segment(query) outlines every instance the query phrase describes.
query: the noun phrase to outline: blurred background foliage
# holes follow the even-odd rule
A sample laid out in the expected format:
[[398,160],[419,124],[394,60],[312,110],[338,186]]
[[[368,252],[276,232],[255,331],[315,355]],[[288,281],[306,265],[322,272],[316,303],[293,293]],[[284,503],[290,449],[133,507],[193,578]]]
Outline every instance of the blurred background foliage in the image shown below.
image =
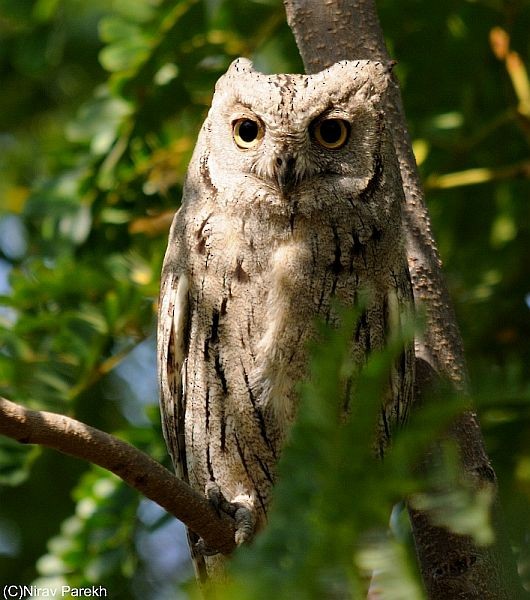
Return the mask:
[[[159,426],[154,359],[154,332],[159,273],[171,216],[179,204],[185,170],[216,79],[237,55],[251,56],[258,68],[269,72],[303,70],[280,0],[0,0],[0,375],[0,394],[28,406],[66,413],[126,439],[168,464]],[[423,0],[380,0],[378,4],[387,42],[398,66],[409,124],[448,281],[464,337],[473,389],[489,450],[499,477],[508,528],[524,572],[530,555],[530,374],[530,180],[530,2],[526,0],[463,0],[434,3]],[[175,584],[190,574],[181,526],[103,471],[51,452],[0,440],[0,583],[65,582],[71,585],[106,585],[112,598],[186,598]],[[399,511],[395,509],[393,536],[382,551],[381,538],[372,539],[357,560],[359,568],[402,565],[401,598],[420,598]],[[359,541],[363,523],[383,523],[401,487],[376,489],[374,477],[358,461],[348,471],[353,498],[365,494],[378,517],[366,518],[366,503],[352,501],[354,513],[342,532]],[[261,546],[276,581],[273,557],[282,556],[280,572],[308,576],[311,560],[301,569],[277,544],[289,507],[312,475],[296,478],[301,487],[279,493],[279,524]],[[440,415],[412,425],[393,464],[397,472],[411,463],[410,449],[422,437],[436,431],[453,409],[450,402]],[[326,426],[316,430],[302,423],[284,467],[291,474],[300,466],[301,452],[313,434],[326,436]],[[309,511],[297,521],[300,532],[317,518]],[[320,538],[336,515],[322,516]],[[330,572],[323,572],[320,583],[339,580]],[[381,465],[379,477],[397,483]],[[314,462],[332,474],[328,459]],[[308,398],[320,397],[318,390],[306,391]],[[346,444],[347,452],[362,451]]]

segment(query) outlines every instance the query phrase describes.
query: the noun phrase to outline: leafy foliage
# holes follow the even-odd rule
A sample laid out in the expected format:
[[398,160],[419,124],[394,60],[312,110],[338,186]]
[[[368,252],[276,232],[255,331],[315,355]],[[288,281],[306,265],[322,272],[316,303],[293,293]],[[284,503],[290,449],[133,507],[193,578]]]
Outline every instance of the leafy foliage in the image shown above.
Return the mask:
[[[300,71],[302,67],[279,0],[91,0],[1,0],[0,5],[0,74],[3,82],[0,109],[0,394],[32,407],[65,412],[135,442],[154,456],[165,457],[156,413],[152,341],[159,273],[169,222],[179,204],[184,173],[216,79],[236,55],[252,56],[258,68],[271,71]],[[528,516],[530,512],[529,264],[528,173],[529,131],[528,88],[530,5],[522,0],[481,0],[435,4],[418,0],[380,1],[378,5],[391,53],[396,57],[417,158],[426,184],[433,225],[466,343],[471,377],[485,435],[500,481],[507,522],[526,577],[530,585]],[[362,574],[376,563],[398,565],[399,584],[380,583],[412,599],[418,594],[405,526],[386,531],[388,516],[401,493],[437,482],[421,482],[410,472],[418,450],[456,409],[452,401],[429,407],[402,433],[384,465],[374,462],[361,442],[369,433],[371,391],[367,391],[367,411],[331,435],[330,407],[324,400],[333,397],[341,346],[338,332],[326,354],[316,355],[314,369],[321,376],[303,389],[305,410],[286,456],[270,529],[239,562],[244,584],[253,590],[275,577],[286,593],[293,580],[307,582],[306,597],[314,597],[322,584],[355,591],[365,584]],[[136,549],[169,525],[161,516],[146,528],[136,496],[99,470],[38,449],[20,448],[0,439],[0,583],[28,583],[55,574],[72,583],[98,581],[117,597],[174,597],[153,573],[170,582],[169,571]],[[461,526],[484,533],[484,509],[460,487]],[[437,487],[455,478],[452,448],[447,448]],[[374,357],[364,384],[375,386],[387,357]],[[185,570],[177,543],[170,553],[174,571],[180,578]],[[256,561],[269,565],[254,582]],[[339,512],[347,504],[353,512]]]
[[137,495],[131,490],[122,485],[111,475],[96,469],[92,469],[83,475],[73,491],[73,497],[76,502],[76,513],[63,522],[59,533],[48,542],[48,552],[38,560],[38,570],[41,576],[35,585],[51,588],[68,584],[72,587],[85,587],[99,584],[103,581],[113,590],[119,589],[134,574],[138,561],[134,546],[134,518],[137,508]]

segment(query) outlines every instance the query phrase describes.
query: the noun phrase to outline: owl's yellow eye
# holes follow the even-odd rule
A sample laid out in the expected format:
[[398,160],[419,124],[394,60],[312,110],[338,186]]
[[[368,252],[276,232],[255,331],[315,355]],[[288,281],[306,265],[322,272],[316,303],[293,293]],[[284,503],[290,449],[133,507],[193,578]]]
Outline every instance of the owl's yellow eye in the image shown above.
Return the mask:
[[259,121],[248,118],[244,118],[236,121],[233,125],[233,138],[238,147],[242,149],[249,149],[254,147],[259,143],[263,136],[263,127]]
[[314,125],[313,133],[316,140],[322,147],[329,149],[338,149],[345,145],[348,139],[350,131],[350,124],[345,120],[334,118],[328,118],[319,121]]

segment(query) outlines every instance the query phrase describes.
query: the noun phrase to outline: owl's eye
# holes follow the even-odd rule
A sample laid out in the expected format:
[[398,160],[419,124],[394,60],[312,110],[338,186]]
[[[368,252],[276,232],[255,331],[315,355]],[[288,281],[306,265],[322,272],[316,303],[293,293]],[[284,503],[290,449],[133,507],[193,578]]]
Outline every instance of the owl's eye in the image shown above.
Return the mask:
[[247,118],[236,120],[233,126],[233,135],[235,143],[242,149],[249,149],[255,147],[259,142],[263,136],[263,127],[258,121]]
[[345,145],[348,139],[350,131],[350,124],[345,120],[334,118],[322,119],[314,125],[313,133],[316,140],[320,145],[328,149],[338,149]]

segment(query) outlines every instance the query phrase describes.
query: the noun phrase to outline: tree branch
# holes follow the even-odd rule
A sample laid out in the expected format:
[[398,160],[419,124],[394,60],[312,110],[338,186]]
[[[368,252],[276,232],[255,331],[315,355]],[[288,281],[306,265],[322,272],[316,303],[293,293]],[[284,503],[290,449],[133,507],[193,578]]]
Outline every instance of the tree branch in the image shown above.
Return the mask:
[[0,434],[24,444],[39,444],[100,466],[116,475],[129,485],[176,517],[203,539],[208,547],[215,548],[226,555],[235,549],[233,521],[227,516],[220,516],[206,499],[142,451],[115,437],[71,418],[54,413],[30,410],[0,397]]

